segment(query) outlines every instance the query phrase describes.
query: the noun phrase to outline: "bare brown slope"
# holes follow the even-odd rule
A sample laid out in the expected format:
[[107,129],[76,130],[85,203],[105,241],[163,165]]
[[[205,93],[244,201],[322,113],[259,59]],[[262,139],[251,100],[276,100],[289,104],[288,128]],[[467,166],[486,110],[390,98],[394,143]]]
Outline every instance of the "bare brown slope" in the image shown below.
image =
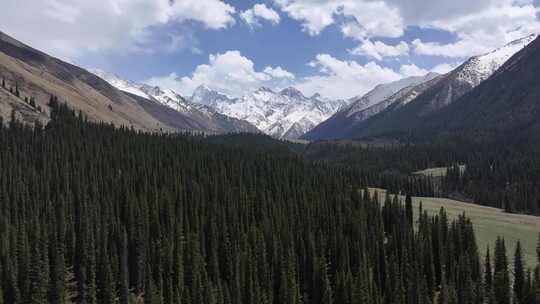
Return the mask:
[[[14,96],[8,98],[9,92],[4,89],[5,96],[0,95],[0,113],[4,118],[14,109],[20,117],[31,123],[35,115],[46,119],[48,114],[47,104],[51,95],[57,96],[60,102],[64,102],[77,111],[82,111],[92,120],[113,123],[118,126],[132,126],[137,129],[149,131],[193,131],[217,134],[223,133],[246,132],[257,133],[257,129],[247,122],[202,110],[192,106],[189,111],[181,112],[176,111],[154,100],[150,100],[131,95],[117,89],[104,80],[80,67],[64,62],[32,48],[0,32],[0,78],[5,79],[7,83],[7,89],[17,86],[25,97],[34,97],[38,106],[44,110],[42,114],[34,108],[21,108],[12,100]],[[33,111],[33,115],[27,115]]]
[[46,105],[51,94],[58,96],[61,102],[66,102],[72,109],[83,111],[91,120],[109,122],[119,125],[132,126],[138,129],[149,130],[155,130],[161,128],[168,130],[174,129],[164,124],[149,114],[134,100],[111,86],[103,80],[81,68],[61,61],[29,47],[0,32],[0,76],[5,79],[9,87],[17,84],[23,94],[35,97],[36,103],[42,107],[47,114],[47,109]]

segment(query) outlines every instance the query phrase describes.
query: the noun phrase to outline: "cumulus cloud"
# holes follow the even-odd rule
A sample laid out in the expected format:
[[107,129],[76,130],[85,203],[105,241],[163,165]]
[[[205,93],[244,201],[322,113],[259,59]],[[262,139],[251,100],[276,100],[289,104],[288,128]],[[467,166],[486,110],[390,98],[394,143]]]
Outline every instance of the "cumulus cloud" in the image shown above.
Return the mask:
[[237,49],[220,54],[216,54],[210,55],[208,64],[199,65],[190,76],[178,77],[175,73],[162,77],[157,77],[147,80],[146,83],[157,85],[175,90],[181,94],[188,96],[199,86],[203,84],[231,96],[239,96],[248,91],[256,89],[264,85],[268,85],[278,81],[294,78],[294,75],[280,67],[267,67],[262,71],[257,71],[253,62],[249,58],[245,57]]
[[453,58],[463,58],[481,54],[488,52],[509,42],[521,38],[530,34],[540,32],[540,23],[537,17],[538,9],[532,5],[516,6],[508,5],[489,9],[484,11],[451,19],[441,20],[433,23],[439,28],[455,33],[459,37],[456,41],[451,43],[425,42],[419,39],[413,41],[414,53],[421,55],[429,55]]
[[357,48],[350,50],[350,54],[371,57],[377,60],[381,61],[385,57],[394,57],[405,56],[409,54],[409,45],[405,41],[401,41],[398,45],[389,45],[382,42],[378,41],[373,42],[369,40],[364,40]]
[[437,73],[442,75],[448,73],[456,68],[461,64],[457,63],[443,63],[435,66],[431,69],[432,72]]
[[405,64],[400,67],[400,74],[404,76],[404,77],[421,76],[425,75],[430,72],[429,71],[425,69],[419,67],[414,64]]
[[301,79],[296,83],[296,87],[308,96],[319,93],[326,97],[335,98],[348,98],[363,94],[379,84],[395,81],[400,79],[403,76],[389,68],[383,67],[374,62],[370,62],[364,65],[360,64],[355,61],[342,61],[328,54],[320,54],[308,65],[318,69],[319,75],[312,76]]
[[468,40],[461,40],[454,43],[445,44],[436,42],[424,42],[419,39],[415,39],[412,43],[414,48],[414,52],[419,55],[423,55],[438,56],[452,58],[459,58],[468,57],[488,52],[490,49],[490,47],[479,44],[476,42]]
[[280,24],[280,17],[278,13],[273,9],[268,7],[264,4],[255,4],[252,8],[247,10],[240,13],[240,17],[249,25],[253,27],[260,26],[260,19],[265,20],[269,22],[274,25]]
[[133,48],[148,29],[173,23],[182,23],[186,21],[196,21],[208,29],[217,30],[222,29],[234,24],[235,9],[221,0],[155,0],[151,1],[143,0],[97,0],[93,1],[77,0],[4,0],[0,12],[2,30],[33,46],[61,57],[75,57],[84,52],[102,50],[119,49],[123,50]]
[[403,21],[396,7],[383,1],[361,0],[336,0],[332,1],[310,0],[274,0],[279,7],[292,18],[301,21],[305,31],[311,35],[317,35],[327,27],[335,23],[338,17],[344,17],[349,20],[342,26],[342,30],[345,35],[357,39],[362,39],[368,36],[398,37],[402,35],[404,30],[404,26]]
[[294,79],[295,77],[295,75],[290,72],[287,71],[280,67],[273,68],[269,66],[268,66],[264,69],[264,73],[265,73],[275,78],[285,78]]
[[[308,96],[318,93],[326,97],[338,99],[344,99],[365,94],[377,85],[392,82],[407,77],[425,75],[431,71],[412,64],[405,64],[395,70],[372,62],[361,64],[355,61],[347,61],[338,59],[328,54],[319,54],[308,65],[316,69],[316,73],[306,77],[299,77],[279,66],[275,67],[267,66],[261,71],[256,70],[254,62],[235,50],[220,54],[210,55],[208,64],[199,65],[191,75],[182,77],[174,73],[165,76],[148,79],[146,83],[172,89],[185,96],[190,96],[197,87],[203,84],[213,89],[231,96],[239,96],[263,86],[274,87],[294,86]],[[434,72],[443,73],[457,65],[439,65],[430,70]]]
[[[312,35],[317,35],[327,27],[334,24],[339,26],[346,37],[362,41],[375,37],[401,37],[408,26],[442,30],[453,34],[457,37],[454,42],[443,44],[436,41],[427,41],[417,40],[413,49],[416,54],[458,58],[467,57],[480,54],[532,33],[540,32],[540,23],[537,18],[539,11],[532,0],[455,0],[451,1],[443,0],[335,0],[331,1],[313,0],[273,0],[281,9],[292,18],[301,22],[305,31]],[[377,58],[385,57],[374,51],[374,47],[367,44],[363,50],[361,44],[357,52]]]

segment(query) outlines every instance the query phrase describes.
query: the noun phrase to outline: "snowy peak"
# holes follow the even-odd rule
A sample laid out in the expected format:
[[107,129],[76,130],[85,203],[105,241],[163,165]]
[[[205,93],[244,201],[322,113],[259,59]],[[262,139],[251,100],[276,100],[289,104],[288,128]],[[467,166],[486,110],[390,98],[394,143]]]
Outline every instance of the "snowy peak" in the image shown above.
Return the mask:
[[271,94],[276,93],[273,90],[267,87],[263,87],[265,86],[261,87],[256,91],[254,92],[260,92],[269,93],[273,93]]
[[205,85],[201,85],[197,87],[190,98],[191,102],[205,105],[216,108],[223,103],[231,103],[233,100],[226,95],[218,92],[212,89]]
[[431,80],[439,76],[437,73],[429,73],[423,76],[415,76],[406,78],[393,82],[376,86],[373,90],[361,97],[353,98],[350,106],[343,111],[347,111],[347,116],[351,116],[357,113],[367,109],[375,105],[388,99],[403,89],[421,84]]
[[488,78],[516,53],[520,51],[532,42],[539,35],[533,34],[526,37],[513,41],[502,47],[483,55],[472,57],[457,70],[456,79],[467,83],[474,87],[478,86],[480,83]]
[[280,92],[281,95],[289,97],[295,99],[306,99],[306,97],[297,89],[293,87],[289,87],[284,89]]
[[219,113],[249,122],[266,134],[279,138],[296,139],[304,134],[339,110],[347,102],[322,99],[318,94],[311,98],[306,98],[297,88],[289,87],[278,92],[266,87],[262,87],[239,98],[232,99],[223,94],[202,86],[196,89],[191,99],[192,102],[211,106]]
[[157,86],[153,86],[146,84],[138,83],[120,78],[119,76],[101,70],[93,69],[91,72],[106,81],[119,90],[151,100],[167,106],[179,112],[185,112],[191,110],[190,106],[183,97],[172,90],[168,89],[164,90]]
[[113,74],[97,69],[92,69],[88,71],[101,78],[106,81],[111,85],[116,88],[122,91],[126,92],[145,98],[149,98],[150,96],[142,90],[142,85],[120,78],[118,75]]

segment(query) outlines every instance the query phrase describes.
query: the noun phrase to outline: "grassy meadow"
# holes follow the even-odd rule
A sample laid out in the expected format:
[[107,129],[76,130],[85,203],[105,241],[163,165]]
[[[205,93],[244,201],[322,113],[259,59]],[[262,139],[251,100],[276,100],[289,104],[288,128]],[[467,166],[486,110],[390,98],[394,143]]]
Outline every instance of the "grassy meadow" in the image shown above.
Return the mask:
[[[440,198],[414,197],[413,204],[416,218],[418,215],[418,209],[421,201],[424,210],[431,214],[438,213],[441,207],[444,207],[450,218],[456,218],[461,214],[465,213],[473,221],[478,245],[483,257],[488,244],[493,252],[494,243],[498,235],[504,237],[508,251],[507,254],[511,264],[513,261],[513,256],[517,240],[521,240],[525,259],[527,266],[535,266],[537,262],[536,255],[536,249],[538,237],[540,230],[540,217],[535,216],[505,213],[500,209],[472,204],[448,199]],[[371,189],[374,193],[376,190],[380,197],[382,203],[387,192],[383,189]],[[404,202],[404,196],[399,197]]]

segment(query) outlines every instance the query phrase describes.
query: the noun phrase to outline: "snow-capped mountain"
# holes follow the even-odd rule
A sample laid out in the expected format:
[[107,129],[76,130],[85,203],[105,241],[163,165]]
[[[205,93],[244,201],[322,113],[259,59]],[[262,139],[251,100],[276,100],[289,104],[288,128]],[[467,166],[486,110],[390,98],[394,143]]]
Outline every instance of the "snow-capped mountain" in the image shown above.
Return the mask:
[[435,73],[428,73],[427,75],[410,77],[393,82],[379,85],[362,97],[351,98],[351,103],[317,126],[307,133],[303,138],[308,139],[335,138],[339,138],[351,131],[360,123],[382,112],[391,106],[397,103],[403,105],[409,102],[418,96],[424,89],[427,83],[430,83],[440,76]]
[[458,71],[456,77],[458,80],[469,83],[471,86],[475,87],[488,78],[504,64],[508,59],[528,45],[539,35],[533,34],[526,37],[511,42],[504,46],[486,54],[470,58]]
[[397,93],[407,88],[413,88],[413,87],[426,82],[438,76],[438,73],[429,73],[426,75],[409,77],[393,82],[385,84],[381,84],[377,86],[372,90],[363,96],[361,97],[353,98],[350,106],[343,109],[347,116],[352,116],[384,101],[387,100]]
[[269,88],[263,87],[253,92],[248,93],[239,98],[230,98],[207,87],[201,86],[194,91],[191,101],[213,106],[218,112],[233,117],[250,122],[263,132],[277,138],[295,139],[301,136],[344,106],[348,102],[341,100],[331,100],[322,98],[317,94],[311,97],[306,97],[297,89],[290,87],[279,92],[275,92]]
[[[123,79],[118,76],[99,70],[93,69],[92,72],[116,88],[120,90],[142,98],[146,100],[161,104],[183,115],[181,121],[174,121],[172,113],[161,113],[167,119],[171,120],[170,124],[184,124],[189,123],[195,129],[210,130],[216,133],[243,132],[255,133],[259,132],[257,128],[248,122],[225,115],[218,112],[212,107],[204,104],[190,102],[177,93],[170,89],[162,89],[157,86],[152,86]],[[151,107],[151,105],[146,106]]]
[[[381,85],[362,97],[352,102],[350,106],[345,108],[315,128],[304,137],[307,139],[342,138],[374,134],[379,130],[387,129],[394,125],[396,121],[404,122],[410,120],[415,120],[409,116],[421,117],[445,107],[457,100],[494,74],[508,59],[531,43],[538,35],[531,35],[512,42],[489,53],[473,57],[466,61],[456,69],[445,75],[441,76],[431,73],[424,77],[404,79],[393,83]],[[401,111],[399,110],[410,103],[415,103],[415,110]]]
[[515,54],[531,43],[538,35],[534,34],[511,42],[502,47],[482,55],[472,57],[454,70],[447,74],[434,88],[430,89],[434,93],[427,99],[428,108],[423,109],[424,113],[428,113],[440,109],[449,105],[473,89],[493,75],[499,68]]
[[190,99],[191,102],[198,104],[206,105],[214,108],[218,108],[222,104],[229,104],[234,102],[234,98],[230,98],[226,95],[210,89],[210,88],[205,85],[200,85],[202,86],[197,87],[193,93]]
[[103,79],[113,86],[122,91],[148,99],[159,102],[180,112],[184,112],[189,111],[192,106],[180,95],[169,89],[162,89],[157,86],[152,86],[123,79],[116,75],[97,69],[92,69],[91,72]]

